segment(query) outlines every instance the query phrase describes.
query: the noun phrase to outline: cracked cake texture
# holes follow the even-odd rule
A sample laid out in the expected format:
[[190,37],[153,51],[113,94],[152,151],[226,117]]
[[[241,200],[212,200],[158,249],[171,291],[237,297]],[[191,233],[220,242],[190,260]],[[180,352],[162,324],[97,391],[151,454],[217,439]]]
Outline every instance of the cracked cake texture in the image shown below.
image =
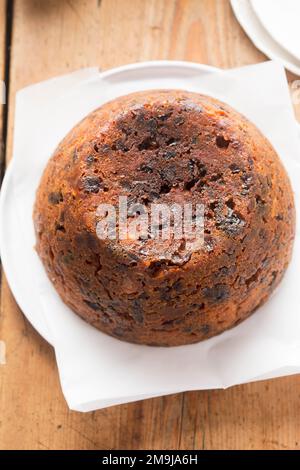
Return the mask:
[[[282,278],[291,257],[295,228],[295,212],[292,191],[288,177],[273,147],[251,122],[227,105],[207,96],[184,91],[170,90],[152,90],[127,95],[105,104],[90,114],[71,130],[55,151],[44,172],[37,192],[34,213],[37,251],[53,284],[64,302],[82,318],[100,330],[122,340],[150,345],[169,346],[194,343],[220,333],[238,324],[265,302]],[[100,240],[96,233],[98,204],[118,204],[119,196],[127,196],[128,204],[140,203],[149,208],[153,204],[204,204],[204,245],[193,250],[183,239],[155,240],[151,238]]]

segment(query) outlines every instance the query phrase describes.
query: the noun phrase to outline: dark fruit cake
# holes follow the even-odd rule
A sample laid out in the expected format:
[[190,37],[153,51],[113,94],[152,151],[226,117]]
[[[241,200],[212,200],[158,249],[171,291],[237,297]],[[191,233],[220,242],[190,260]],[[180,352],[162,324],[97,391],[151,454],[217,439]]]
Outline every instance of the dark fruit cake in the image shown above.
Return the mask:
[[[238,324],[264,303],[281,280],[290,260],[295,230],[295,214],[292,190],[288,177],[274,149],[254,125],[227,105],[209,97],[184,91],[158,90],[130,94],[103,105],[80,122],[59,145],[44,171],[37,193],[34,211],[37,250],[50,278],[63,301],[85,320],[100,330],[122,340],[149,345],[172,346],[197,342],[218,334]],[[118,205],[119,196],[126,196],[129,204],[138,203],[150,208],[153,204],[202,204],[204,208],[204,245],[195,249],[182,239],[155,240],[151,237],[100,239],[96,232],[99,215],[97,211],[99,204]]]

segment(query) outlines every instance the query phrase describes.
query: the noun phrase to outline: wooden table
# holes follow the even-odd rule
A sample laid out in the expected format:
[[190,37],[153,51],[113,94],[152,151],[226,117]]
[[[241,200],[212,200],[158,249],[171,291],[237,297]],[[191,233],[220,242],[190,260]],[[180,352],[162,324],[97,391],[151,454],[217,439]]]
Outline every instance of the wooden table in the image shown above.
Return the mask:
[[[53,349],[35,332],[16,304],[5,279],[2,274],[1,297],[0,339],[5,340],[7,349],[7,364],[0,366],[0,449],[7,449],[285,449],[296,449],[300,447],[300,377],[296,376],[240,386],[226,390],[183,393],[110,408],[86,414],[69,411],[61,392]],[[250,42],[238,24],[227,0],[6,0],[0,0],[0,78],[6,78],[9,94],[8,106],[0,106],[0,129],[6,149],[6,161],[11,159],[15,93],[24,86],[83,67],[97,65],[104,69],[132,62],[155,59],[169,59],[188,60],[226,68],[259,62],[266,58]]]

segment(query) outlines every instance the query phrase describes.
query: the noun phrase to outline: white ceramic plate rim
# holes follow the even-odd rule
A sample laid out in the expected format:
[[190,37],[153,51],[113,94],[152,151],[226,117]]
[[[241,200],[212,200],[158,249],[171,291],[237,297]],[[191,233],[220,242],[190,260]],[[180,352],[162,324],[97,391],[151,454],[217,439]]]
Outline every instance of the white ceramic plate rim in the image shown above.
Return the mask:
[[296,58],[291,54],[278,44],[269,34],[260,21],[252,7],[252,5],[249,0],[231,0],[231,6],[238,21],[254,45],[271,59],[278,60],[282,63],[285,68],[299,76],[300,74],[300,62],[298,61],[299,65],[295,64]]
[[[28,300],[28,295],[24,295],[24,289],[27,289],[26,282],[23,283],[15,274],[16,265],[13,261],[13,257],[17,255],[13,249],[10,236],[10,226],[12,218],[18,216],[14,210],[14,197],[12,189],[12,179],[14,167],[14,159],[12,158],[4,177],[0,194],[0,250],[3,268],[11,290],[17,303],[24,314],[36,330],[52,345],[51,334],[42,313],[42,308],[39,304],[38,297],[32,289],[31,301]],[[158,70],[162,73],[174,77],[190,76],[195,73],[204,72],[215,72],[217,68],[207,65],[190,62],[180,61],[150,61],[131,64],[111,69],[104,72],[100,72],[102,79],[106,79],[119,81],[128,80],[134,74],[135,81],[137,78],[136,73],[147,74],[147,79],[152,74],[157,74]]]
[[[285,7],[286,5],[276,3],[275,10],[274,7],[275,1],[272,0],[272,5],[264,2],[255,0],[250,0],[251,5],[256,15],[265,29],[269,34],[275,42],[281,46],[285,51],[293,56],[295,61],[299,61],[299,49],[294,47],[293,40],[291,43],[290,37],[286,37],[285,33],[286,31],[283,25],[284,19],[289,19],[284,12],[288,12],[287,8],[282,12],[282,7]],[[274,22],[274,18],[270,14],[270,10],[277,11],[277,13],[280,6],[280,13],[284,13],[283,14],[283,18],[280,14],[280,25]],[[291,16],[295,16],[295,12],[293,11]],[[267,6],[268,11],[263,7]]]

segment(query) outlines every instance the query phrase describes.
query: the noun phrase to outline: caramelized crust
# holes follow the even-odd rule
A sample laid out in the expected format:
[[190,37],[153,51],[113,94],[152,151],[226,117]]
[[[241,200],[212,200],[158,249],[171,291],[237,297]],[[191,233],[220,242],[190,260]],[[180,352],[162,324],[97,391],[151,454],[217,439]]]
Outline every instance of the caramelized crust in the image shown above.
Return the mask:
[[[192,343],[208,338],[236,325],[266,301],[281,279],[290,260],[295,230],[295,212],[292,192],[288,177],[274,149],[254,125],[227,105],[206,96],[182,91],[158,90],[135,93],[109,102],[90,114],[73,129],[60,144],[46,167],[37,192],[34,215],[38,253],[54,286],[64,302],[85,320],[102,331],[123,340],[150,345],[170,346]],[[127,196],[129,203],[142,203],[149,207],[153,203],[202,203],[205,208],[205,245],[197,251],[188,250],[182,240],[158,242],[154,240],[99,240],[96,233],[97,208],[100,203],[118,204],[119,195]]]

